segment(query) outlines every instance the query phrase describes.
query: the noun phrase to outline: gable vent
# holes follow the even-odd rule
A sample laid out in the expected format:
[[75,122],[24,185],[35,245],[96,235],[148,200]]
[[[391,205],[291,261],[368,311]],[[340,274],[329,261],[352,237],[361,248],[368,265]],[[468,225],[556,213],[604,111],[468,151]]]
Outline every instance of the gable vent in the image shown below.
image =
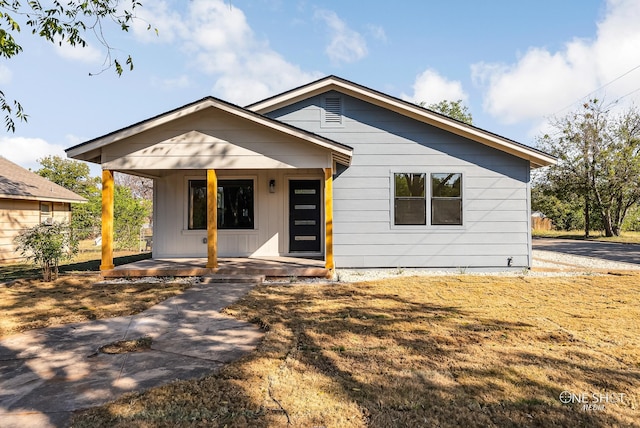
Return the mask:
[[342,125],[342,99],[339,97],[326,97],[325,100],[325,115],[324,120],[325,124],[330,125]]

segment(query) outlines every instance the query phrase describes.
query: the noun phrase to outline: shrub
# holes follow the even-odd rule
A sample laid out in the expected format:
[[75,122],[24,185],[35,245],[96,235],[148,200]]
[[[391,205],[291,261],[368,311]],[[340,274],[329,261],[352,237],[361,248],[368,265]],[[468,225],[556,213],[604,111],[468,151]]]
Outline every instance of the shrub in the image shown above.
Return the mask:
[[50,281],[58,277],[58,268],[60,260],[67,260],[77,253],[78,249],[78,242],[74,237],[68,224],[64,223],[55,222],[51,225],[39,224],[20,233],[16,238],[17,248],[21,253],[28,260],[41,267],[44,281]]

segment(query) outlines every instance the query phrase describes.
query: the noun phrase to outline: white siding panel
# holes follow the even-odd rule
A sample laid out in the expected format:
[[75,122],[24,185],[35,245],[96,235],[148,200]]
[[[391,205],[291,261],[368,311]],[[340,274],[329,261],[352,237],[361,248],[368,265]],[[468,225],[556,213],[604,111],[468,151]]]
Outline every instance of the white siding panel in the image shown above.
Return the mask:
[[[217,175],[219,180],[234,178],[249,178],[254,180],[254,206],[255,226],[254,230],[218,230],[218,249],[220,257],[272,256],[286,255],[288,250],[286,204],[288,192],[287,180],[291,178],[323,179],[322,171],[316,169],[297,169],[293,170],[218,170]],[[204,241],[207,235],[205,230],[186,230],[187,200],[186,192],[188,179],[206,179],[205,171],[183,171],[174,172],[165,177],[156,180],[156,199],[155,226],[153,257],[157,258],[168,257],[207,257],[207,245]],[[272,179],[276,181],[276,193],[269,193],[268,182]]]

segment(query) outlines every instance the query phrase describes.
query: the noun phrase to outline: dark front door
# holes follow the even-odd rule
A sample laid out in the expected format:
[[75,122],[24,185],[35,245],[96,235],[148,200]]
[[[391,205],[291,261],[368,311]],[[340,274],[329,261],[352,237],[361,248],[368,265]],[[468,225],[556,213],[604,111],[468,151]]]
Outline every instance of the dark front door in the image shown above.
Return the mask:
[[289,185],[289,252],[320,252],[321,248],[321,209],[320,180],[290,180]]

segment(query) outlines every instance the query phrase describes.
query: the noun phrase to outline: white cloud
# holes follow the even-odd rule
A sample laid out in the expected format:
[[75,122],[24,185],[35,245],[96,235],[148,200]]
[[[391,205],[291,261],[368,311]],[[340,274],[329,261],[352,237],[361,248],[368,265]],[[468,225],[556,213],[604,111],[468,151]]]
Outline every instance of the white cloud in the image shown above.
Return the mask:
[[0,84],[5,85],[11,82],[12,78],[12,73],[10,69],[6,66],[4,64],[0,64]]
[[472,76],[475,84],[483,88],[485,96],[483,106],[488,113],[506,123],[515,123],[527,120],[540,120],[545,116],[562,113],[562,109],[601,87],[607,85],[597,96],[612,100],[628,94],[638,88],[639,70],[610,84],[613,80],[640,64],[640,28],[637,24],[640,20],[640,3],[635,0],[608,0],[606,16],[598,24],[598,30],[593,40],[577,39],[567,42],[562,50],[552,52],[544,48],[532,47],[514,64],[478,63],[472,65]]
[[174,78],[170,78],[162,79],[156,77],[152,78],[152,85],[160,88],[164,90],[168,90],[181,89],[187,88],[191,86],[191,82],[190,78],[186,75],[182,75]]
[[370,35],[375,39],[385,43],[387,42],[387,38],[386,33],[383,27],[378,25],[371,24],[367,24],[367,29]]
[[468,96],[462,86],[461,82],[457,81],[448,80],[433,69],[428,69],[417,76],[413,86],[413,95],[402,94],[402,98],[408,101],[419,103],[423,102],[428,105],[445,100],[455,101],[460,100],[467,102]]
[[365,57],[368,54],[366,42],[363,36],[357,32],[349,28],[345,22],[339,18],[335,12],[322,9],[315,11],[314,18],[324,21],[327,25],[330,33],[331,40],[325,51],[327,55],[333,63],[349,63],[357,61]]
[[170,43],[180,38],[184,33],[188,31],[179,12],[171,9],[167,1],[157,0],[156,1],[145,3],[143,7],[136,12],[137,18],[133,21],[132,32],[137,39],[143,42],[150,43]]
[[[157,22],[170,24],[160,30],[159,41],[180,41],[193,62],[192,66],[205,74],[213,76],[215,80],[212,87],[214,95],[238,104],[247,104],[321,77],[319,73],[302,71],[297,65],[288,62],[279,54],[270,48],[267,41],[258,39],[249,25],[243,12],[231,3],[221,0],[193,0],[183,5],[183,14],[170,10],[165,0],[147,9],[144,20],[155,27]],[[165,81],[164,83],[177,85],[189,83],[181,78],[176,81]],[[136,30],[140,38],[146,31],[146,26]]]
[[62,46],[55,42],[55,52],[61,57],[69,60],[81,62],[89,64],[95,64],[104,60],[105,56],[101,51],[89,44],[83,47],[78,45],[74,46],[67,43],[62,43]]
[[13,162],[25,168],[35,170],[40,169],[40,164],[36,161],[50,155],[66,158],[64,146],[50,143],[43,139],[39,138],[17,137],[5,137],[0,137],[0,155]]

